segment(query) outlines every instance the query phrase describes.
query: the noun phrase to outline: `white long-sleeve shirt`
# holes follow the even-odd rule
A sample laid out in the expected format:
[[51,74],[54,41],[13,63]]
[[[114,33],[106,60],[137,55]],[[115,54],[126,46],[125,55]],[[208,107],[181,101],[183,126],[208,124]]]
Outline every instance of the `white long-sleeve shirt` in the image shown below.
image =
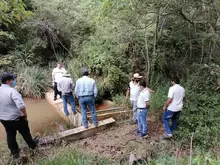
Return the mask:
[[66,70],[63,68],[59,69],[57,66],[56,68],[54,68],[52,72],[52,76],[53,82],[59,83],[57,82],[62,78],[63,74]]
[[25,105],[20,94],[17,91],[17,90],[10,86],[5,84],[2,84],[0,88],[0,120],[14,120],[22,116],[22,112],[20,110],[26,107],[25,106]]

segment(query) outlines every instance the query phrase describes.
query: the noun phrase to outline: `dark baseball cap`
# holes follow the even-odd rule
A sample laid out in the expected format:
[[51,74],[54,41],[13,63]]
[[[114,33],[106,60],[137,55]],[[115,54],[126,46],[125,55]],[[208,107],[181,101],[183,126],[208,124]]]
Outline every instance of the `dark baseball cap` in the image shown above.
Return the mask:
[[13,80],[17,77],[14,75],[9,73],[5,73],[3,74],[2,74],[0,78],[2,83],[3,83],[3,84],[7,82],[5,81],[12,80]]
[[82,70],[82,74],[89,74],[89,72],[87,68],[85,67],[83,67]]

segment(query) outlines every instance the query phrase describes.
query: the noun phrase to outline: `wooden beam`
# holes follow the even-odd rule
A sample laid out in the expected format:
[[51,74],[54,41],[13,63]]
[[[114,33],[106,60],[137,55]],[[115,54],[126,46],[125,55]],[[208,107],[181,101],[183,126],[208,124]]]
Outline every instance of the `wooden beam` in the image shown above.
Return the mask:
[[48,136],[40,139],[39,145],[45,145],[55,143],[55,142],[60,140],[73,141],[85,138],[92,136],[101,131],[108,128],[115,123],[115,120],[112,118],[108,118],[108,119],[101,121],[99,121],[99,125],[96,127],[93,125],[89,124],[89,126],[86,130],[83,126],[61,132],[53,136]]
[[[114,112],[108,113],[98,114],[97,117],[99,121],[102,120],[103,120],[110,117],[114,117],[114,119],[116,119],[122,116],[119,116],[120,114],[123,115],[131,113],[131,111],[116,111],[118,112]],[[88,118],[92,119],[91,118],[93,117],[89,115]],[[126,118],[126,116],[123,117]]]
[[[119,107],[116,108],[111,108],[99,110],[96,110],[96,113],[100,113],[108,111],[113,111],[122,109]],[[88,111],[87,114],[91,113],[92,112]]]

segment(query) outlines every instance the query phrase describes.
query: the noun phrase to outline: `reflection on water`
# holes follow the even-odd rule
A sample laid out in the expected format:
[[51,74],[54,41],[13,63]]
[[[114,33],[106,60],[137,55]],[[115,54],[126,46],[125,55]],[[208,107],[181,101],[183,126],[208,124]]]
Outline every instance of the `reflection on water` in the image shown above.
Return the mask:
[[[63,123],[63,121],[61,117],[53,106],[49,104],[46,100],[39,100],[27,99],[25,100],[24,100],[26,105],[28,118],[30,128],[32,133],[36,135],[36,134],[40,134],[41,135],[46,132],[50,132],[50,133],[54,130],[56,131],[57,126],[54,122]],[[0,123],[0,140],[2,140],[6,138],[4,127]],[[50,128],[54,128],[54,129],[52,129]]]

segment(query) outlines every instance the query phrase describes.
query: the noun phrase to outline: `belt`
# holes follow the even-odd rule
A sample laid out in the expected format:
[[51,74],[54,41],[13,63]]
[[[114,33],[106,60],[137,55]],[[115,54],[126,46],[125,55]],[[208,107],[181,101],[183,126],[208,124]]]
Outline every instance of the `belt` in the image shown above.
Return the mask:
[[147,112],[147,108],[137,108],[137,111],[140,112],[143,110],[146,110]]
[[22,117],[19,117],[14,120],[0,120],[0,121],[7,122],[18,121],[25,118],[26,117],[20,116]]
[[81,97],[90,97],[95,95],[85,95],[83,96],[78,96]]

